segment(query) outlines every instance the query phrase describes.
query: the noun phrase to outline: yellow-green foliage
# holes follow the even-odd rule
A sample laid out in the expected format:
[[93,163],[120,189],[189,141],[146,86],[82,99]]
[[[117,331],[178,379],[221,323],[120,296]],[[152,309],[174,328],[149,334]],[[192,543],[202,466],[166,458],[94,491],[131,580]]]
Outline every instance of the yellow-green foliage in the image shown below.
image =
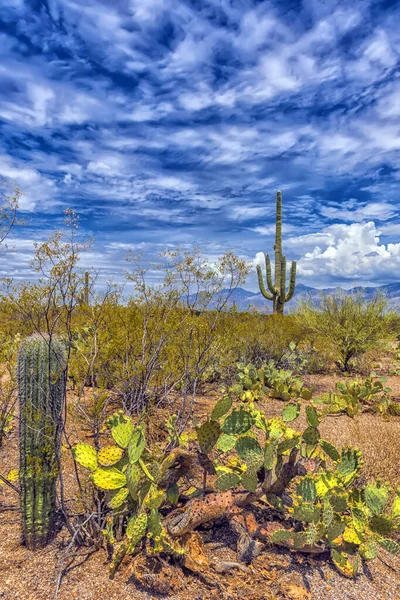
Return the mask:
[[384,313],[388,303],[383,296],[378,294],[375,298],[369,301],[365,300],[361,294],[342,294],[325,295],[321,297],[319,307],[303,302],[297,313],[297,320],[303,331],[303,337],[319,347],[320,351],[331,357],[342,370],[349,371],[353,366],[354,359],[368,351],[386,347],[389,341],[394,339],[394,332],[391,327],[392,318]]

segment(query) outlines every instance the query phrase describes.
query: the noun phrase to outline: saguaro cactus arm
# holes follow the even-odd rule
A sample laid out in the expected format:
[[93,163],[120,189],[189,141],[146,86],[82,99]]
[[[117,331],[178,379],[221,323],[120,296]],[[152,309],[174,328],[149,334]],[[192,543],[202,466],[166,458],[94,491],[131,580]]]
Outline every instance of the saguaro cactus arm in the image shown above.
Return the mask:
[[[259,287],[262,294],[265,298],[269,300],[273,300],[273,295],[267,291],[267,290],[264,284],[263,275],[262,270],[260,265],[256,265]],[[266,267],[267,265],[267,256],[269,255],[265,255],[266,263]],[[268,268],[267,270],[267,282],[268,280]],[[271,278],[271,272],[270,274],[270,280]],[[272,279],[271,282],[272,284]]]
[[271,293],[272,294],[276,294],[276,289],[272,281],[272,272],[270,258],[269,254],[265,254],[266,275],[267,283],[268,288]]
[[287,302],[291,300],[293,296],[295,291],[296,273],[296,261],[292,261],[290,273],[289,286],[288,292],[285,298],[285,302]]

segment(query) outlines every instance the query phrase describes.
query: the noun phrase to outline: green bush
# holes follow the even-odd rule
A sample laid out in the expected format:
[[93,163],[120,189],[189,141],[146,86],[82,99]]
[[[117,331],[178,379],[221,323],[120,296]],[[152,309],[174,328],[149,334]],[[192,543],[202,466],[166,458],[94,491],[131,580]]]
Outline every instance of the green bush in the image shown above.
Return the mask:
[[361,294],[343,294],[322,295],[319,307],[305,302],[301,304],[296,315],[298,322],[303,328],[303,332],[306,339],[325,348],[325,352],[330,354],[340,369],[347,372],[351,370],[355,358],[371,350],[387,347],[388,341],[394,337],[389,325],[389,321],[385,313],[387,303],[384,297],[378,294],[372,301],[366,301]]

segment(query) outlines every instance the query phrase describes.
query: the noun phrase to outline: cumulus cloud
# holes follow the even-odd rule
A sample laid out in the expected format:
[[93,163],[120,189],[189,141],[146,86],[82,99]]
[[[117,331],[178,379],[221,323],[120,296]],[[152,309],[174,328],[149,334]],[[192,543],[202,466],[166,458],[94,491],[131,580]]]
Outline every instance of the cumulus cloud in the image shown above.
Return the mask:
[[299,276],[317,281],[320,279],[324,282],[331,280],[336,281],[392,281],[394,273],[398,272],[400,265],[400,243],[389,243],[385,245],[380,243],[381,232],[377,229],[373,220],[366,223],[337,224],[326,227],[322,232],[298,237],[291,240],[293,246],[297,245],[303,250],[310,248],[299,258],[298,267]]

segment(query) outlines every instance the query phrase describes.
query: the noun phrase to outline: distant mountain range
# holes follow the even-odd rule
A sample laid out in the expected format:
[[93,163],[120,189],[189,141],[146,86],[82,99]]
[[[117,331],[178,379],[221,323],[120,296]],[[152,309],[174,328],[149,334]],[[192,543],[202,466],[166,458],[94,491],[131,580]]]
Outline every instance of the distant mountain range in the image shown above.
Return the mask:
[[[382,292],[386,296],[390,308],[400,312],[400,282],[374,287],[355,287],[349,290],[345,290],[339,287],[322,289],[318,289],[301,284],[297,284],[294,296],[287,306],[288,312],[295,310],[300,301],[310,299],[317,303],[322,294],[327,295],[342,292],[347,294],[360,292],[364,295],[366,299],[371,298],[378,292]],[[229,301],[231,307],[234,303],[238,310],[242,311],[256,309],[263,312],[271,312],[271,307],[272,303],[266,300],[260,292],[252,292],[238,287],[231,295]],[[221,290],[220,298],[227,294],[229,290]]]

